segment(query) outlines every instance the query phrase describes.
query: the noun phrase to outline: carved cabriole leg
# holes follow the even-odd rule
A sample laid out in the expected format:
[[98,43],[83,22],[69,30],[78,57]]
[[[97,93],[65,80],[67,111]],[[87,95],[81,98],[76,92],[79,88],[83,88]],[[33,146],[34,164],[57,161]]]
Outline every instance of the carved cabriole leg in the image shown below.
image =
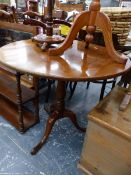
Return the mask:
[[70,110],[66,109],[65,110],[63,116],[66,117],[68,117],[72,122],[77,129],[83,132],[87,131],[86,130],[85,128],[80,127],[77,121],[76,114]]
[[34,155],[37,153],[47,140],[49,136],[49,135],[51,132],[52,128],[56,121],[57,120],[64,117],[69,117],[73,123],[76,127],[78,129],[82,131],[84,131],[86,130],[82,128],[78,125],[77,121],[76,116],[72,111],[65,109],[65,104],[64,100],[66,93],[66,82],[64,81],[58,81],[58,83],[56,91],[56,99],[54,103],[53,104],[53,105],[52,109],[51,114],[48,119],[46,124],[46,128],[42,138],[40,142],[32,149],[31,154]]
[[18,71],[16,75],[17,90],[17,101],[18,107],[19,119],[18,120],[20,133],[21,131],[23,134],[24,130],[23,116],[22,103],[22,93],[20,81],[21,77],[21,75]]
[[35,155],[44,144],[48,138],[50,133],[51,133],[52,128],[56,120],[58,120],[60,117],[61,116],[63,115],[64,107],[64,100],[66,92],[65,87],[65,82],[63,81],[58,81],[58,84],[56,92],[56,99],[53,105],[53,111],[51,111],[51,114],[48,119],[46,124],[46,128],[42,138],[40,142],[32,149],[31,154],[34,155]]
[[49,117],[46,124],[46,128],[44,132],[43,136],[40,142],[32,149],[31,154],[34,155],[39,151],[46,142],[48,138],[50,133],[51,133],[52,128],[58,118],[58,113],[57,112],[53,112]]

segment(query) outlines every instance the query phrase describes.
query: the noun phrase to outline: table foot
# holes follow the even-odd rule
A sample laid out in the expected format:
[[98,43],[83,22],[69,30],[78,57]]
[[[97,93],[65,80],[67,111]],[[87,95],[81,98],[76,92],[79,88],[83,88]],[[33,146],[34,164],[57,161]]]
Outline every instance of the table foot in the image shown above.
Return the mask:
[[68,117],[72,122],[77,129],[83,132],[87,131],[85,130],[87,129],[80,126],[79,125],[77,121],[76,114],[70,110],[66,109],[65,108],[63,115],[64,116]]
[[43,136],[40,142],[32,149],[31,154],[34,155],[38,152],[45,143],[46,142],[48,138],[50,133],[51,133],[52,128],[54,125],[56,121],[57,120],[62,118],[67,117],[71,120],[75,127],[81,131],[85,132],[86,130],[87,129],[83,128],[78,124],[77,119],[75,113],[74,113],[71,111],[67,109],[65,109],[64,98],[65,98],[66,90],[65,85],[65,81],[58,81],[58,85],[56,91],[56,98],[55,102],[51,105],[47,105],[45,106],[45,110],[49,113],[50,113],[49,117],[47,121],[46,128]]
[[32,149],[31,154],[34,155],[37,153],[46,142],[48,138],[50,133],[51,133],[52,128],[55,123],[55,122],[58,118],[59,117],[58,113],[54,111],[49,117],[46,124],[46,128],[43,136],[40,142]]

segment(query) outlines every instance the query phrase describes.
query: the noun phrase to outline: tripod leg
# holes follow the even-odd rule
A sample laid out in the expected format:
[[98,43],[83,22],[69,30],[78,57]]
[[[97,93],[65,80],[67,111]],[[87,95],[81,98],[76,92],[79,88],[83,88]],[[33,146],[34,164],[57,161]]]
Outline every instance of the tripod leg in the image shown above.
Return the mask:
[[58,118],[59,117],[57,112],[54,111],[51,115],[51,117],[50,115],[47,121],[46,128],[43,136],[40,142],[32,149],[31,154],[34,155],[39,151],[46,142],[48,138],[50,133],[51,133],[52,128],[55,123],[55,122]]
[[70,118],[70,119],[76,128],[81,131],[84,132],[86,131],[86,128],[82,128],[81,125],[80,127],[77,121],[77,119],[75,113],[74,113],[71,111],[67,109],[66,108],[63,114],[63,116],[65,116],[69,118]]

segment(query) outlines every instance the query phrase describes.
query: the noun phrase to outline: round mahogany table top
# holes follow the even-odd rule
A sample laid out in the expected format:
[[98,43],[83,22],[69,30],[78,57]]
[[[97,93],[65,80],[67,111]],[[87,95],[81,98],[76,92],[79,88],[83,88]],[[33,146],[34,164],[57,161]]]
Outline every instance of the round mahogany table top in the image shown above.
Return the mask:
[[0,63],[5,66],[12,69],[23,73],[27,73],[38,76],[43,76],[47,78],[61,80],[67,80],[77,81],[92,80],[105,79],[115,77],[121,75],[125,73],[131,69],[131,62],[128,58],[126,64],[120,64],[115,62],[107,53],[105,48],[97,45],[90,45],[88,49],[85,49],[82,42],[74,41],[72,47],[66,50],[62,55],[58,56],[49,56],[48,52],[44,52],[38,47],[37,47],[35,43],[30,40],[22,40],[24,41],[19,41],[3,46],[0,50]]

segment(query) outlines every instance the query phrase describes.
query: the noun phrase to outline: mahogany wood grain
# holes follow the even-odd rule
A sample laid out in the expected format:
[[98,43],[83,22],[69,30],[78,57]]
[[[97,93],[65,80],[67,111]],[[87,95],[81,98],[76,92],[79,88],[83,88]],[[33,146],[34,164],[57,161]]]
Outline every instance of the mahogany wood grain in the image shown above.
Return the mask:
[[[91,45],[90,44],[85,56],[85,47],[84,42],[74,41],[72,47],[65,51],[63,55],[57,56],[52,56],[48,55],[48,52],[42,52],[39,47],[37,47],[35,43],[30,40],[20,41],[12,43],[2,47],[0,50],[1,57],[0,58],[0,63],[8,67],[17,71],[20,71],[24,73],[29,73],[38,76],[43,76],[47,78],[54,79],[59,79],[68,81],[69,80],[85,81],[91,79],[89,80],[105,79],[115,77],[127,72],[131,69],[131,62],[128,58],[127,64],[121,64],[116,62],[109,56],[104,47],[96,45]],[[19,59],[17,58],[19,53]]]
[[[56,93],[56,99],[53,105],[53,109],[47,121],[46,129],[40,141],[32,150],[31,154],[35,155],[47,140],[54,124],[55,124],[55,121],[66,116],[69,117],[76,127],[84,132],[84,129],[79,126],[76,119],[76,115],[71,111],[65,108],[64,98],[66,90],[65,89],[65,82],[70,80],[79,81],[95,80],[100,79],[105,79],[115,77],[123,74],[127,72],[131,69],[131,62],[128,58],[126,64],[122,64],[118,63],[111,59],[105,48],[100,46],[93,45],[89,44],[88,51],[85,47],[85,43],[77,41],[74,41],[73,46],[65,51],[63,55],[57,56],[50,56],[47,52],[43,52],[37,47],[35,43],[30,40],[25,41],[20,41],[12,43],[2,47],[0,50],[1,57],[0,58],[0,63],[3,65],[20,72],[25,73],[29,73],[39,77],[40,76],[47,78],[52,79],[58,80],[58,83]],[[17,58],[19,53],[19,59]],[[85,48],[86,50],[86,56],[85,53]]]

